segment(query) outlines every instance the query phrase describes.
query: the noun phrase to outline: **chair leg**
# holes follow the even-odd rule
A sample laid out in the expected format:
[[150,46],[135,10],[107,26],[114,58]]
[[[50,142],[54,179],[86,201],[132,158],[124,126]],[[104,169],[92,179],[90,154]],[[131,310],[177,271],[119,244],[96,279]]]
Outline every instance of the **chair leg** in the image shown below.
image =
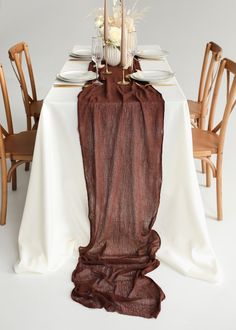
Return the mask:
[[199,128],[203,130],[205,130],[206,124],[206,118],[205,117],[201,117],[199,120]]
[[[27,130],[31,130],[32,129],[32,125],[31,118],[30,116],[27,116]],[[29,171],[30,165],[30,163],[26,163],[25,166],[25,171]]]
[[202,169],[202,173],[205,174],[206,172],[206,165],[205,161],[202,160],[201,163]]
[[[12,190],[15,191],[17,190],[17,170],[15,170],[12,175]],[[10,162],[12,163],[13,166],[15,162],[15,161]]]
[[0,225],[5,225],[6,223],[7,204],[7,168],[6,161],[5,159],[1,159],[1,174],[2,178],[1,187],[1,212]]
[[29,171],[30,167],[30,163],[28,161],[25,165],[25,171]]
[[[201,117],[198,122],[198,126],[200,129],[204,129],[205,125],[205,118],[203,117]],[[204,161],[200,162],[202,163],[202,173],[203,173],[205,174],[207,170],[207,167],[205,162]]]
[[200,126],[200,122],[198,117],[195,121],[196,123],[197,128],[201,127]]
[[217,162],[217,169],[216,184],[217,202],[217,219],[219,220],[223,220],[222,202],[222,167],[221,165],[222,161],[220,160],[218,161]]
[[27,130],[31,130],[32,128],[31,116],[27,115]]
[[[211,170],[210,165],[206,163],[205,166],[206,164],[206,187],[211,187]],[[209,157],[209,161],[211,158],[212,157]]]
[[35,117],[34,118],[34,124],[32,129],[35,130],[37,130],[39,121],[39,118]]

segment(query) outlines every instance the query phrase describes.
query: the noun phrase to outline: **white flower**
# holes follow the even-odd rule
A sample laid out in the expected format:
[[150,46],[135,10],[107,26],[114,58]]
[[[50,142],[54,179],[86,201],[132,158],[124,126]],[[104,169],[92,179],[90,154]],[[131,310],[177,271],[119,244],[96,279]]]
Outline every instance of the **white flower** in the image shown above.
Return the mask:
[[[113,0],[112,15],[108,19],[110,29],[109,36],[109,44],[116,46],[120,46],[121,36],[121,26],[122,22],[121,13],[121,2],[118,0]],[[138,11],[137,6],[141,1],[139,0],[135,0],[132,7],[125,10],[125,19],[126,27],[128,32],[132,32],[136,30],[135,26],[137,22],[142,20],[144,15],[148,9],[146,8]],[[104,25],[104,12],[103,8],[99,8],[99,9],[95,11],[96,18],[95,19],[95,25],[99,30],[101,35],[103,35]]]
[[109,39],[111,43],[115,46],[120,46],[121,38],[121,29],[117,27],[110,27],[109,32]]

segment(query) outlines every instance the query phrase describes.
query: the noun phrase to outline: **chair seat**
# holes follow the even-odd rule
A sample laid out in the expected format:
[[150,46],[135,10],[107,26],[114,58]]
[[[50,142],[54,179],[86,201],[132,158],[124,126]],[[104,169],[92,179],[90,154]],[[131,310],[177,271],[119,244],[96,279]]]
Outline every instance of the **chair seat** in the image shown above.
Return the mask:
[[195,155],[209,156],[212,154],[216,154],[218,150],[219,140],[219,136],[215,133],[197,128],[193,128],[192,130],[193,146],[193,151]]
[[201,116],[201,102],[191,101],[193,100],[188,100],[188,103],[190,114],[191,119],[199,119]]
[[30,105],[30,110],[31,116],[38,118],[39,118],[41,110],[43,104],[43,100],[38,100],[40,101],[33,101]]
[[36,135],[36,131],[31,130],[33,131],[27,131],[16,134],[10,135],[5,138],[4,141],[6,156],[16,160],[23,159],[21,160],[28,159],[32,159]]

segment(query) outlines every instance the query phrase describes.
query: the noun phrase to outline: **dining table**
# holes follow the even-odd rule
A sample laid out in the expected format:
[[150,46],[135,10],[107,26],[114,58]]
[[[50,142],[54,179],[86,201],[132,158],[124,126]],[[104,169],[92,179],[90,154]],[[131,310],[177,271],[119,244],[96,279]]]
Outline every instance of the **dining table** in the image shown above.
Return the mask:
[[[16,273],[32,273],[45,274],[60,269],[68,258],[78,256],[78,247],[88,245],[90,238],[90,224],[88,216],[88,201],[78,125],[77,99],[83,88],[83,85],[71,84],[55,79],[43,103],[38,129],[29,183],[24,210],[18,238],[19,258],[14,267]],[[159,210],[153,227],[161,237],[161,246],[157,253],[158,259],[183,275],[212,282],[218,282],[220,278],[220,272],[217,260],[208,233],[205,214],[200,192],[193,156],[190,116],[186,97],[175,76],[167,82],[152,85],[162,96],[165,102],[163,149],[162,154],[162,170],[163,174]],[[137,59],[143,70],[172,70],[166,58],[160,59],[141,59]],[[75,70],[87,71],[89,62],[68,57],[60,72]],[[139,46],[147,49],[152,46],[161,49],[158,45]]]

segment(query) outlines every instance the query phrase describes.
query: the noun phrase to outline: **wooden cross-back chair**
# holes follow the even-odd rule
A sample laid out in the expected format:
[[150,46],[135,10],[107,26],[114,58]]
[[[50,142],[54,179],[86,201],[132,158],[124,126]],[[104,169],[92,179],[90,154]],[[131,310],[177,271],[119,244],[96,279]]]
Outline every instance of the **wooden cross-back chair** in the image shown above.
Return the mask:
[[[29,53],[28,46],[25,42],[22,42],[17,44],[10,48],[8,52],[11,63],[14,71],[19,82],[21,88],[24,105],[27,119],[27,130],[32,130],[32,117],[34,120],[33,129],[37,128],[39,118],[41,109],[42,108],[43,100],[38,100],[37,98],[36,87],[34,77],[33,70]],[[24,72],[23,61],[23,56],[24,56],[28,73],[31,91],[28,90],[26,76]]]
[[[222,170],[223,154],[226,131],[230,115],[236,104],[236,63],[228,59],[223,59],[220,64],[212,99],[210,110],[207,130],[196,128],[192,128],[194,158],[202,160],[206,163],[206,184],[209,188],[211,184],[211,172],[216,179],[217,210],[217,216],[218,220],[223,220],[222,203]],[[217,103],[221,86],[223,81],[224,73],[226,73],[227,81],[227,89],[226,102],[222,118],[216,126],[214,123]],[[215,154],[216,156],[216,161],[214,164],[210,157]]]
[[[7,201],[7,186],[8,182],[12,181],[12,189],[15,190],[17,189],[17,179],[16,170],[19,165],[32,161],[34,147],[36,134],[36,130],[26,131],[16,134],[14,133],[11,112],[9,100],[6,83],[2,66],[0,63],[0,89],[2,92],[6,118],[7,129],[4,128],[0,121],[0,153],[1,175],[1,204],[0,225],[4,225],[6,223]],[[12,163],[8,171],[7,164],[7,159]]]
[[204,129],[206,124],[206,118],[208,111],[210,100],[211,91],[213,87],[217,72],[218,64],[220,61],[222,54],[222,48],[213,42],[209,42],[206,46],[204,58],[202,68],[199,87],[198,97],[197,101],[188,100],[188,103],[190,112],[190,116],[192,121],[194,125],[200,128]]

